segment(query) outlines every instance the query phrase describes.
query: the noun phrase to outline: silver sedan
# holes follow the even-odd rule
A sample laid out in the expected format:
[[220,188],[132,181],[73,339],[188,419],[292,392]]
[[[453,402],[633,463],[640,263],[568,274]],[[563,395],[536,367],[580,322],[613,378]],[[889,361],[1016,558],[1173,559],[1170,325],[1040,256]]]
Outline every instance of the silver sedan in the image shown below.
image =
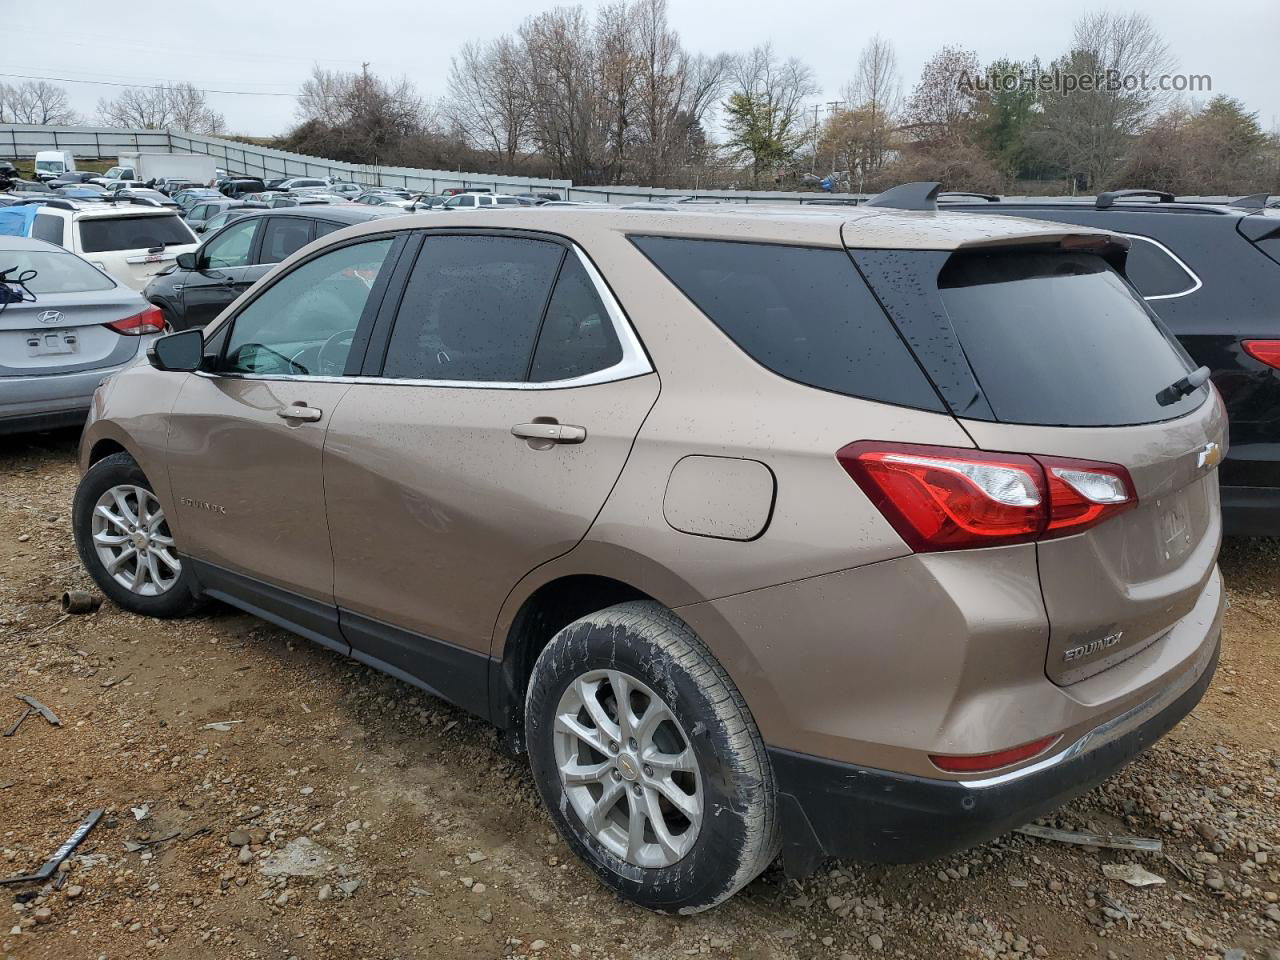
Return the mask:
[[164,315],[137,292],[121,284],[85,260],[49,242],[23,237],[0,236],[0,434],[82,425],[99,381],[135,360],[165,327]]

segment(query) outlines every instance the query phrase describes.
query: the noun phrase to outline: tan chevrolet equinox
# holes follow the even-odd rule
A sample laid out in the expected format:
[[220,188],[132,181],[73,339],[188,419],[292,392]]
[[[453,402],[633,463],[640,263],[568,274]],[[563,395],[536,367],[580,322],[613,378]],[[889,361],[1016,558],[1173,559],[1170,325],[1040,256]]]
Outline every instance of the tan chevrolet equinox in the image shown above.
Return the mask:
[[1126,239],[1069,225],[935,211],[895,191],[873,206],[795,210],[745,208],[500,210],[384,219],[330,233],[284,261],[207,327],[158,339],[148,357],[100,386],[84,433],[73,521],[82,562],[110,600],[141,615],[179,616],[216,597],[489,719],[528,760],[548,813],[569,846],[620,896],[655,909],[693,913],[725,900],[781,855],[790,875],[805,876],[825,857],[903,863],[945,855],[1029,822],[1100,781],[1165,733],[1200,700],[1216,665],[1222,603],[1218,478],[1226,418],[1215,393],[1124,278]]

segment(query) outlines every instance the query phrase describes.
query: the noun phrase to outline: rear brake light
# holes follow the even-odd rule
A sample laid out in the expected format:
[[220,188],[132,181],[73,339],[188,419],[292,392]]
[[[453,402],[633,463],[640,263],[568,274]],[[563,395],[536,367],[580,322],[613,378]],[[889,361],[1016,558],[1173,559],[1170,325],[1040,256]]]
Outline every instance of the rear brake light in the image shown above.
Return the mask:
[[1127,470],[1121,465],[954,448],[863,441],[847,445],[836,454],[839,462],[912,549],[921,552],[962,549],[1028,542],[1077,533],[1137,504],[1137,496]]
[[166,327],[163,312],[155,306],[149,306],[141,312],[114,322],[105,325],[120,334],[134,336],[160,332]]
[[1256,360],[1271,367],[1280,369],[1280,340],[1243,340],[1242,345],[1244,351]]
[[931,761],[940,769],[947,772],[958,773],[989,772],[1037,756],[1045,751],[1058,740],[1058,735],[1051,735],[1032,742],[997,752],[975,755],[930,755]]

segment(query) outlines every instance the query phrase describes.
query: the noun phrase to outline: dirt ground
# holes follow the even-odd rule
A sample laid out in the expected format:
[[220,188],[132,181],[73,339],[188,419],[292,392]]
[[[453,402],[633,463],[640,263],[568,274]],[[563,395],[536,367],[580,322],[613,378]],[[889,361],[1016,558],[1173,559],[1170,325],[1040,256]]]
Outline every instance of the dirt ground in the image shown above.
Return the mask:
[[[106,605],[94,615],[61,617],[57,600],[63,589],[92,587],[75,558],[68,513],[76,478],[72,435],[0,439],[0,707],[0,733],[21,713],[20,693],[37,697],[62,719],[56,729],[34,714],[0,744],[0,875],[26,873],[45,861],[93,807],[106,810],[55,884],[1,886],[0,955],[16,958],[231,958],[392,960],[519,957],[664,958],[703,955],[761,960],[894,957],[1209,958],[1280,960],[1280,542],[1228,543],[1222,561],[1230,596],[1220,673],[1202,705],[1166,739],[1118,776],[1044,822],[1053,826],[1161,838],[1165,855],[1073,847],[1015,834],[940,863],[890,868],[833,865],[802,886],[771,869],[722,908],[687,919],[655,915],[613,899],[552,833],[523,764],[504,756],[487,726],[404,685],[225,607],[179,623],[147,621]],[[1137,863],[1166,881],[1140,890],[1103,875],[1103,865]]]

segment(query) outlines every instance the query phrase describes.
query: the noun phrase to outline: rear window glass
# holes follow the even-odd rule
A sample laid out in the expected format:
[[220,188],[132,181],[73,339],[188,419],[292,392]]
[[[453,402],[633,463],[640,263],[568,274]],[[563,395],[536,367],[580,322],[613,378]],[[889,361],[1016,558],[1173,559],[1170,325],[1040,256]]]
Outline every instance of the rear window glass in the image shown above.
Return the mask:
[[55,294],[112,289],[116,285],[108,277],[78,257],[68,253],[21,250],[0,251],[0,268],[18,267],[10,275],[15,277],[29,270],[36,270],[36,276],[24,283],[32,294]]
[[195,243],[194,237],[177,215],[119,218],[83,219],[78,222],[82,252],[89,253],[152,248]]
[[943,410],[940,399],[844,251],[782,245],[656,237],[632,237],[632,241],[715,325],[759,364],[788,379],[832,392],[922,409]]
[[959,341],[998,421],[1046,425],[1093,426],[1128,425],[1176,418],[1200,405],[1207,392],[1202,388],[1165,407],[1156,402],[1157,394],[1191,370],[1187,357],[1103,258],[1090,254],[1002,252],[951,256],[938,277],[941,298]]
[[1196,279],[1162,248],[1150,241],[1133,236],[1125,265],[1126,276],[1143,297],[1168,297],[1188,292],[1196,286]]

